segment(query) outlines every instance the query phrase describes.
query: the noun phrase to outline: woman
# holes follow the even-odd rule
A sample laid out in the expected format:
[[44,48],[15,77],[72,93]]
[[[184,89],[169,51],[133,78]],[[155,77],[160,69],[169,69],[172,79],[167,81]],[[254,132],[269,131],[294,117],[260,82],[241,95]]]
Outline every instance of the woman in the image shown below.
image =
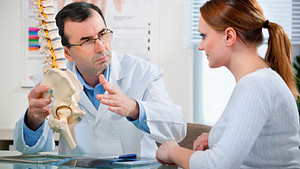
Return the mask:
[[[204,168],[225,169],[248,168],[300,168],[300,161],[299,117],[295,99],[299,95],[295,85],[295,80],[291,65],[290,55],[291,53],[291,44],[284,30],[278,25],[265,19],[262,10],[259,5],[255,0],[209,0],[200,9],[201,14],[198,28],[202,39],[199,45],[199,50],[204,50],[211,68],[217,68],[223,66],[229,69],[234,76],[236,81],[236,85],[225,109],[217,123],[213,126],[209,134],[200,136],[194,143],[194,151],[180,147],[175,141],[169,141],[162,144],[157,151],[157,159],[163,164],[168,164],[173,163],[184,168],[193,168],[197,169]],[[264,60],[257,54],[257,48],[263,41],[262,28],[268,29],[269,33],[268,49]]]

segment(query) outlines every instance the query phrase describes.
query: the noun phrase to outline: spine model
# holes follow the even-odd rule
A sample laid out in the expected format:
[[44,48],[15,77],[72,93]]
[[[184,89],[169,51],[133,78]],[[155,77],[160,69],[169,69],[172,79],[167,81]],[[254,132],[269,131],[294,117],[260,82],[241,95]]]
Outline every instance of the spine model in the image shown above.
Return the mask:
[[53,0],[34,0],[36,17],[39,22],[38,24],[39,32],[38,32],[40,48],[40,53],[44,55],[42,58],[43,67],[44,75],[41,81],[40,85],[47,85],[51,88],[48,92],[44,93],[44,98],[52,98],[53,100],[51,111],[49,117],[48,123],[51,129],[60,133],[61,136],[70,149],[74,149],[76,146],[76,141],[74,133],[74,126],[83,119],[85,112],[81,110],[77,107],[77,103],[79,100],[79,93],[84,89],[74,74],[66,68],[66,59],[64,55],[64,49],[61,43],[61,38],[58,33],[58,29],[55,20],[55,12],[53,4]]

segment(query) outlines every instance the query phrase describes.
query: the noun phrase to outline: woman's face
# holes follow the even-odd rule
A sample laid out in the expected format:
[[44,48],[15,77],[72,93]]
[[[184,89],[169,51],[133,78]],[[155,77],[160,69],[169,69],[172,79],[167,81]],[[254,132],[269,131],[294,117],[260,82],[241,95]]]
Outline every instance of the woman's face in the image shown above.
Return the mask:
[[198,47],[199,50],[204,50],[206,55],[209,62],[209,66],[212,68],[217,68],[223,66],[228,66],[230,58],[229,59],[228,51],[225,40],[226,40],[226,36],[224,31],[218,31],[210,27],[200,15],[198,30],[202,39]]

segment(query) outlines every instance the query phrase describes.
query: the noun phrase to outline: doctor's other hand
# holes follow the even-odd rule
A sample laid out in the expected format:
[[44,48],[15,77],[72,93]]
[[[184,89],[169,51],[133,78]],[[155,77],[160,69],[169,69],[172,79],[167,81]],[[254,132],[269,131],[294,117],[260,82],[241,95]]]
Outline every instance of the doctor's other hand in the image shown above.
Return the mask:
[[164,165],[170,164],[168,165],[173,165],[175,164],[170,157],[170,154],[172,154],[172,150],[177,149],[175,148],[180,148],[180,147],[176,141],[172,140],[168,141],[166,141],[162,144],[161,144],[156,152],[156,155],[157,161]]
[[99,77],[100,82],[104,88],[108,93],[109,94],[97,94],[96,98],[100,100],[101,103],[107,105],[109,110],[118,114],[121,116],[125,117],[129,117],[133,120],[135,120],[139,118],[139,108],[138,103],[134,100],[125,95],[122,91],[108,82],[106,80],[103,75],[102,73]]
[[198,136],[196,140],[194,141],[193,148],[194,151],[203,151],[207,149],[209,149],[208,142],[209,133],[203,133],[199,136]]
[[29,106],[27,111],[25,119],[25,123],[27,127],[34,131],[38,129],[43,123],[46,117],[49,115],[50,111],[50,107],[51,99],[49,98],[43,98],[43,93],[48,91],[49,90],[49,86],[45,85],[41,85],[39,84],[35,86],[28,95]]

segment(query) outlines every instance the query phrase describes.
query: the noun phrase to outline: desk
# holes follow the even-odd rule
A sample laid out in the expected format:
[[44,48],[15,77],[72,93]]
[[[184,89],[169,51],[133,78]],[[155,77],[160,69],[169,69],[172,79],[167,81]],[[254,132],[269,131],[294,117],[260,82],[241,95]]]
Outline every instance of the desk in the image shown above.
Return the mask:
[[[28,163],[14,162],[0,161],[0,168],[3,169],[70,169],[68,168],[77,169],[84,169],[83,167],[65,166],[57,166],[51,163],[44,164]],[[179,167],[175,166],[164,166],[158,163],[153,164],[138,166],[115,166],[105,167],[110,169],[114,168],[121,169],[126,169],[130,168],[135,169],[176,169]],[[0,151],[0,155],[1,157],[6,156],[14,156],[21,155],[21,153],[16,151]],[[96,158],[100,156],[84,155],[76,155],[74,156],[87,157],[92,157]],[[57,155],[57,152],[47,152],[43,153],[40,154],[54,155]]]

